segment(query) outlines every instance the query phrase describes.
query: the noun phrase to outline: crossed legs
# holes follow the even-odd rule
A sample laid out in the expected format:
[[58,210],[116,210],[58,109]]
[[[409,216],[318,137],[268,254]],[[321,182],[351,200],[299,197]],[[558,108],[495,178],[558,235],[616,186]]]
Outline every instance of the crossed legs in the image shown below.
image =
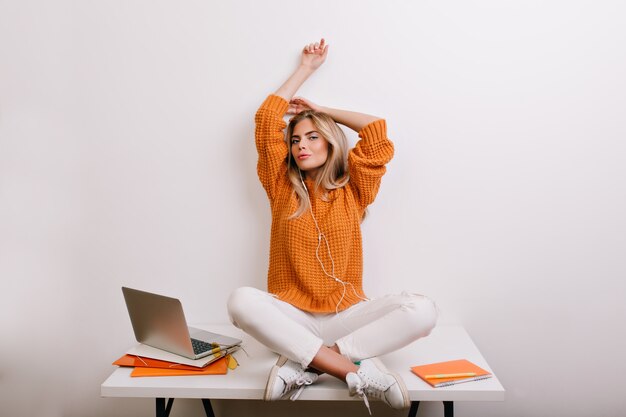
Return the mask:
[[395,351],[428,334],[436,324],[437,314],[433,301],[424,296],[405,293],[387,296],[359,303],[339,313],[319,314],[308,313],[278,299],[269,293],[249,287],[235,289],[228,301],[228,310],[232,323],[252,336],[270,349],[300,364],[304,368],[311,367],[323,373],[327,373],[345,381],[347,373],[355,372],[358,367],[354,362]]

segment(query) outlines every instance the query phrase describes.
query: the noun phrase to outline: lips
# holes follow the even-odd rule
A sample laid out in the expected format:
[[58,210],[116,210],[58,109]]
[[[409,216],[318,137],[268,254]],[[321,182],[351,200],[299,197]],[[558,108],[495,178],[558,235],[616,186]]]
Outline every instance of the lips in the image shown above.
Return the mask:
[[301,154],[297,156],[298,161],[299,160],[303,160],[308,158],[312,155],[310,154]]

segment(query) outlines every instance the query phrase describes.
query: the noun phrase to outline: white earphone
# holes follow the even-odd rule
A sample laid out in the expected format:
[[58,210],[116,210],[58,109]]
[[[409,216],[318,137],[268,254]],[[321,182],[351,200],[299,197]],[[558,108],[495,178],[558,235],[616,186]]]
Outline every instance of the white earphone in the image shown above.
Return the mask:
[[[358,295],[352,284],[335,277],[335,268],[334,261],[331,254],[329,243],[326,237],[322,232],[314,215],[310,198],[308,194],[308,190],[302,176],[301,170],[299,168],[298,170],[301,182],[306,192],[307,198],[309,201],[309,209],[315,226],[318,233],[318,243],[315,254],[324,274],[328,277],[339,283],[343,286],[343,290],[342,295],[335,308],[337,314],[339,311],[339,307],[345,297],[348,285],[350,285],[355,295],[359,298],[365,301],[369,301],[369,300]],[[329,274],[319,256],[319,250],[322,240],[325,242],[328,255],[331,261],[331,273]]]

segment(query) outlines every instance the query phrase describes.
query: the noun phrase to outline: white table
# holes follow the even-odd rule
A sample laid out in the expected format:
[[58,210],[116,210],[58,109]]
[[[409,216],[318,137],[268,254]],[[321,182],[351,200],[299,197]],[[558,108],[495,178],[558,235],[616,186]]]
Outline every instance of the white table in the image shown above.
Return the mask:
[[[225,375],[130,378],[131,368],[117,368],[101,386],[101,396],[106,397],[129,397],[156,398],[157,417],[168,417],[174,398],[193,398],[202,399],[208,417],[214,417],[210,399],[262,399],[268,374],[277,359],[276,355],[247,335],[230,325],[194,325],[200,328],[219,333],[239,337],[243,340],[243,346],[248,355],[241,350],[234,355],[241,366]],[[505,392],[496,375],[489,379],[464,383],[447,387],[433,388],[409,371],[411,366],[457,359],[466,359],[493,373],[491,369],[462,326],[441,325],[435,328],[431,335],[391,354],[380,357],[389,369],[400,374],[406,384],[412,403],[408,417],[414,417],[420,401],[444,401],[444,417],[453,417],[453,401],[503,401]],[[300,399],[326,401],[356,401],[359,397],[350,397],[344,383],[327,375],[322,375],[316,384],[308,387],[302,392]]]

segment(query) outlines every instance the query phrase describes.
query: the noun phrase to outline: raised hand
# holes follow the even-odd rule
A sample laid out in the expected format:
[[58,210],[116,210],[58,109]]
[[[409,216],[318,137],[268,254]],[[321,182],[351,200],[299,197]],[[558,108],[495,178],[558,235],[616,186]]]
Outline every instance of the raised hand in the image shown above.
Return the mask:
[[301,64],[315,70],[321,66],[324,62],[326,58],[328,51],[328,46],[323,38],[319,42],[307,44],[303,49],[301,59]]
[[[308,78],[314,72],[324,63],[328,52],[328,46],[323,38],[317,43],[312,43],[305,46],[302,51],[301,56],[301,63],[288,79],[277,89],[275,94],[289,101],[300,87]],[[295,112],[298,107],[294,107],[292,114]]]

